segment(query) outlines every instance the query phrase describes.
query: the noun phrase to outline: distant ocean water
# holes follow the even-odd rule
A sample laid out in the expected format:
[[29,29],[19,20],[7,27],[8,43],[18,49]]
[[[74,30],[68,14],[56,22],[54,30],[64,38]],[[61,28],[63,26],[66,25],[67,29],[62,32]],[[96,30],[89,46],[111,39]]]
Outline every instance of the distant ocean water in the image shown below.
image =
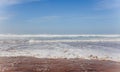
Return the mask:
[[31,56],[41,58],[79,58],[90,59],[94,59],[107,60],[120,61],[120,35],[10,35],[12,34],[7,35],[1,34],[0,37],[0,56]]

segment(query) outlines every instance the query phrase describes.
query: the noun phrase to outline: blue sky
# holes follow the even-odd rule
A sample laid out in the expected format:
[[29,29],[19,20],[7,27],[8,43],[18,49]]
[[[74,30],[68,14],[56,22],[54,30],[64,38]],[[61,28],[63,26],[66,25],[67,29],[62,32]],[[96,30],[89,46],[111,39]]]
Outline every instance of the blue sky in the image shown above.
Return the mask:
[[0,33],[4,34],[8,33],[15,34],[120,34],[120,0],[0,0]]

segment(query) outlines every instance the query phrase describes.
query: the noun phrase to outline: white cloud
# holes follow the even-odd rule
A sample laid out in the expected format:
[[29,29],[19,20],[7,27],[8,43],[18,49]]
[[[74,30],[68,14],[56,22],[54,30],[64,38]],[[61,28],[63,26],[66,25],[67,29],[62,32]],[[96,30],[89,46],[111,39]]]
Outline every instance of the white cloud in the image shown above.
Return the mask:
[[[41,1],[39,0],[0,0],[0,23],[1,23],[6,20],[10,19],[10,15],[12,14],[7,14],[10,13],[6,11],[7,7],[10,6],[18,4],[31,2],[36,1]],[[6,12],[7,12],[8,13],[6,13]]]
[[16,4],[20,1],[16,0],[0,0],[0,6],[4,7],[2,6],[4,6]]
[[98,4],[98,9],[103,10],[111,10],[112,13],[111,16],[113,15],[116,19],[119,25],[118,26],[120,25],[119,22],[120,24],[120,0],[101,0]]
[[0,24],[2,24],[6,22],[6,20],[10,19],[6,16],[7,17],[3,16],[5,17],[0,16]]
[[[1,13],[0,11],[0,24],[9,19],[9,16],[2,11]],[[0,10],[1,10],[1,9],[0,8]]]
[[120,0],[99,0],[97,4],[97,9],[103,10],[104,9],[120,9]]
[[0,22],[1,20],[5,20],[9,18],[8,17],[2,16],[0,18]]
[[6,22],[12,18],[12,16],[8,14],[2,13],[0,13],[0,24],[6,23]]
[[40,17],[34,18],[33,19],[26,21],[28,22],[33,23],[37,23],[46,22],[44,23],[49,22],[54,22],[58,21],[61,17],[62,16],[42,16],[44,17]]
[[41,1],[39,0],[0,0],[0,6],[6,6],[13,5],[21,3],[30,2],[37,1]]
[[38,19],[41,19],[39,20],[44,22],[47,21],[53,21],[59,18],[59,16],[45,16]]

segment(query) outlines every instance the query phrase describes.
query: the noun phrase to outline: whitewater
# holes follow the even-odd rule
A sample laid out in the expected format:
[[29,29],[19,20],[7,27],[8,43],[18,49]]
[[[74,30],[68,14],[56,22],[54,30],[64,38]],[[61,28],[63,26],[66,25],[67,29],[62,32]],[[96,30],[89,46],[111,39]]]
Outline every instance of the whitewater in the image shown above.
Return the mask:
[[4,34],[0,34],[0,57],[20,56],[29,56],[41,58],[76,58],[93,59],[106,60],[119,61],[120,63],[120,35],[86,35],[52,35],[48,34],[44,35],[20,35]]

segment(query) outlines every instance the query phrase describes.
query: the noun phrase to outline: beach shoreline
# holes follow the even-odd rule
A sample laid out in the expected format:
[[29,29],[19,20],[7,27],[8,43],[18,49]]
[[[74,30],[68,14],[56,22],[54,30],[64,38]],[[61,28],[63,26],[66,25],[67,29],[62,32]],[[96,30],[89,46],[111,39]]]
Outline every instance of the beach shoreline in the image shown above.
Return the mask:
[[53,59],[47,58],[43,58],[27,57],[20,56],[18,57],[0,57],[0,72],[119,72],[120,70],[120,63],[118,62],[106,60],[90,60],[77,58],[69,59],[61,58]]

